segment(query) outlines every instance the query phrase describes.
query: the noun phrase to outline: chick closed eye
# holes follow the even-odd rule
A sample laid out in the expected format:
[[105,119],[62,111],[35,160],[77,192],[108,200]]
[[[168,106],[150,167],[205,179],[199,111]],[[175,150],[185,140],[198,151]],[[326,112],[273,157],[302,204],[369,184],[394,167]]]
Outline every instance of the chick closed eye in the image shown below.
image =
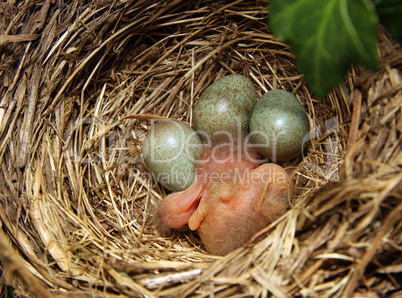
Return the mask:
[[217,192],[218,194],[220,199],[224,201],[229,201],[234,195],[237,189],[236,190],[236,185],[232,183],[221,183],[217,185]]

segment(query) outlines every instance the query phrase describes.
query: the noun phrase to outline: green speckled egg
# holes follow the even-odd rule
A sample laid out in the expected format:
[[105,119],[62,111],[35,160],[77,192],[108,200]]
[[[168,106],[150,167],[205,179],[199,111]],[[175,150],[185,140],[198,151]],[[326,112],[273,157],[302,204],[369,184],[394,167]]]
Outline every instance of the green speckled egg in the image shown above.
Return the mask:
[[256,102],[256,92],[254,87],[250,80],[244,76],[240,75],[228,75],[211,84],[201,95],[194,109],[194,128],[200,133],[201,137],[205,139],[206,135],[213,139],[221,136],[223,132],[228,132],[234,137],[247,131],[250,115]]
[[306,113],[303,107],[297,99],[289,92],[282,90],[272,90],[263,95],[255,105],[250,118],[250,137],[251,143],[255,144],[258,152],[265,157],[273,161],[283,161],[291,159],[301,153],[309,137],[309,121]]
[[202,152],[202,141],[195,131],[189,126],[183,122],[170,120],[157,121],[152,125],[150,130],[146,134],[143,144],[143,156],[146,166],[158,181],[169,190],[174,191],[180,191],[189,187],[194,180],[195,174],[196,161],[199,159]]

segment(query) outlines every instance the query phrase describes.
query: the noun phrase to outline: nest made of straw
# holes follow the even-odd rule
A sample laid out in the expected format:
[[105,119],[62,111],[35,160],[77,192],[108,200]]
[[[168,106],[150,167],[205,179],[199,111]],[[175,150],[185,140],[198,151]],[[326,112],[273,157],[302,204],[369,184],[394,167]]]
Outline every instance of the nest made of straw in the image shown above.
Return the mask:
[[[381,64],[377,74],[369,74],[358,68],[353,68],[343,87],[333,91],[322,104],[312,97],[294,65],[294,58],[289,48],[270,35],[266,25],[267,1],[59,1],[46,0],[41,2],[11,1],[0,4],[1,23],[0,48],[1,53],[0,160],[2,171],[0,178],[0,294],[22,296],[214,296],[334,296],[401,296],[402,246],[402,160],[401,143],[402,51],[383,31],[379,31]],[[141,161],[141,142],[153,118],[166,117],[191,122],[193,106],[202,91],[215,80],[231,72],[248,76],[256,86],[259,96],[270,89],[284,88],[298,97],[309,115],[313,133],[304,158],[285,165],[293,177],[297,190],[292,208],[245,246],[222,258],[205,253],[196,233],[176,233],[169,237],[160,236],[152,224],[152,207],[166,195],[166,191],[152,180]]]

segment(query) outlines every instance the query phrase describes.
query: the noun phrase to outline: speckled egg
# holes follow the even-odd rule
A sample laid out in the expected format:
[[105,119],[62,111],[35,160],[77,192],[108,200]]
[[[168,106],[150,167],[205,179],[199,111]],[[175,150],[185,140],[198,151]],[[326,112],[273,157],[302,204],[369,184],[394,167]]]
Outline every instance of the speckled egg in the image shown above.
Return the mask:
[[291,159],[301,153],[309,137],[309,121],[306,113],[303,107],[297,99],[289,92],[282,90],[272,90],[263,95],[255,105],[250,118],[250,136],[251,143],[257,145],[255,150],[265,157],[273,161],[283,161]]
[[223,134],[229,133],[234,137],[246,132],[249,124],[250,115],[256,102],[256,92],[254,87],[250,80],[244,76],[240,75],[228,75],[211,84],[201,95],[194,109],[194,127],[200,134],[204,141],[207,136],[213,139],[219,138]]
[[170,120],[157,121],[152,125],[150,130],[146,134],[143,144],[143,156],[145,164],[150,171],[159,182],[168,189],[172,191],[180,191],[189,187],[194,180],[195,174],[196,161],[199,159],[202,152],[202,141],[195,131],[189,126],[183,122]]

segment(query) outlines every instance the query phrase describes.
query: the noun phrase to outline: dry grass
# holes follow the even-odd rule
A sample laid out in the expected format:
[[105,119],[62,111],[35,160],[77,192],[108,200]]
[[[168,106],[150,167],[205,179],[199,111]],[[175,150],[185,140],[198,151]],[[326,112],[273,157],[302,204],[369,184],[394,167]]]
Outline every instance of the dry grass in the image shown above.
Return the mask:
[[[383,31],[379,31],[381,67],[377,74],[369,74],[358,68],[352,70],[343,88],[333,91],[324,103],[317,102],[309,92],[293,63],[293,56],[288,47],[269,34],[265,24],[267,2],[263,1],[163,1],[70,1],[68,5],[46,0],[42,2],[9,1],[0,5],[2,21],[0,25],[1,77],[0,130],[0,190],[0,293],[7,295],[7,284],[12,285],[17,296],[200,296],[304,296],[345,297],[401,295],[402,250],[402,156],[401,145],[402,51]],[[202,91],[215,80],[230,73],[245,74],[255,85],[259,95],[271,89],[283,88],[295,94],[308,112],[314,133],[304,158],[284,165],[291,173],[298,191],[291,210],[259,234],[247,245],[222,258],[205,253],[196,233],[179,233],[163,238],[151,224],[153,207],[167,192],[149,177],[141,160],[141,142],[153,118],[167,117],[191,123],[193,106]]]

